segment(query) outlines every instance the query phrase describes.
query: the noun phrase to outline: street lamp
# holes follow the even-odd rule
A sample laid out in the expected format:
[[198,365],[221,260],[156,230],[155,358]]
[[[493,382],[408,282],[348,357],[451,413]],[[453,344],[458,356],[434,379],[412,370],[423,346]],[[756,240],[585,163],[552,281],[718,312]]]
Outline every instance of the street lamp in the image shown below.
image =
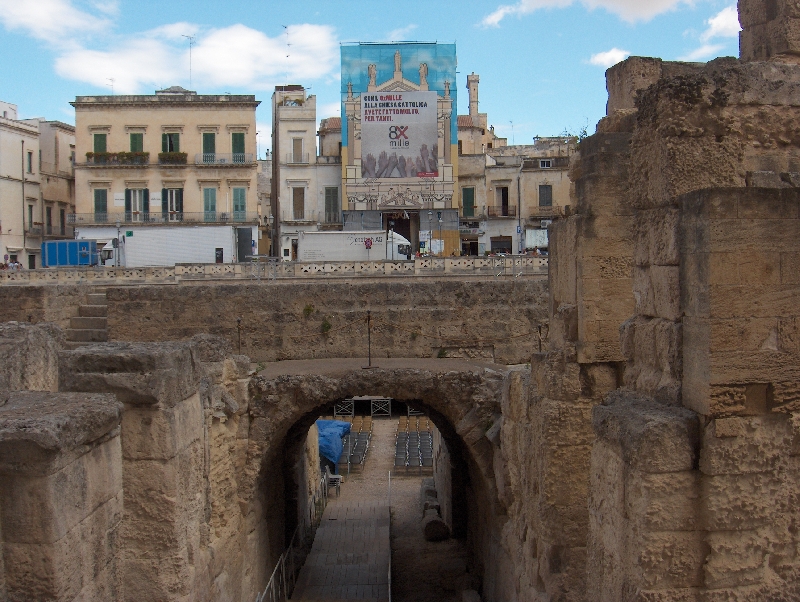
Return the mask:
[[389,239],[389,243],[391,247],[392,251],[391,256],[391,260],[394,260],[394,252],[395,248],[394,239],[394,224],[395,224],[394,220],[389,220],[389,229],[390,227],[389,234],[390,234]]
[[116,222],[117,234],[117,243],[115,251],[115,267],[120,267],[120,233],[121,223],[118,219]]
[[433,213],[429,209],[428,213],[429,223],[429,228],[428,245],[430,248],[428,249],[429,253],[429,255],[432,251],[432,223],[431,225]]
[[443,221],[441,216],[441,212],[438,212],[438,225],[439,229],[440,251],[440,256],[444,256],[444,248],[442,234],[442,225]]

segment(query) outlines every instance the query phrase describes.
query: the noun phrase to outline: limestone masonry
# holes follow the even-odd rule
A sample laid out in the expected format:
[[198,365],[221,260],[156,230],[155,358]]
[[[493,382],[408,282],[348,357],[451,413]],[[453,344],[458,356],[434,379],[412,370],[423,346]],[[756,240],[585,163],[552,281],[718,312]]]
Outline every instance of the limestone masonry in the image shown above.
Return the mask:
[[[235,283],[208,282],[105,287],[108,342],[80,346],[62,333],[97,285],[4,285],[0,293],[8,322],[0,327],[0,588],[0,601],[205,601],[256,600],[295,528],[308,524],[317,451],[307,436],[315,419],[333,402],[357,395],[385,395],[425,411],[438,428],[435,486],[446,526],[470,548],[470,584],[485,602],[787,602],[800,600],[800,52],[797,8],[787,1],[740,0],[741,56],[699,64],[632,57],[608,70],[608,113],[570,162],[571,207],[550,229],[549,283],[526,274],[509,278],[356,279]],[[365,369],[368,310],[374,369]]]

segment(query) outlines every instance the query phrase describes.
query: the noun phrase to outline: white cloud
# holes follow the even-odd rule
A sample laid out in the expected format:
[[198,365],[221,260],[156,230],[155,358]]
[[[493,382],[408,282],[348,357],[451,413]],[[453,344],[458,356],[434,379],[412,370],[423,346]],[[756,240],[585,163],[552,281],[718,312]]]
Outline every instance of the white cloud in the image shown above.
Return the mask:
[[[674,9],[681,4],[691,4],[692,0],[577,0],[588,9],[602,8],[628,22],[646,21],[660,14]],[[564,8],[574,4],[576,0],[519,0],[516,4],[499,6],[496,10],[485,17],[481,22],[484,27],[499,27],[500,23],[505,17],[514,15],[522,16],[544,8]]]
[[702,61],[717,56],[718,52],[725,48],[725,45],[721,44],[705,44],[700,47],[678,58],[678,60],[685,61]]
[[411,32],[419,27],[415,24],[410,24],[404,27],[395,29],[389,32],[386,36],[386,41],[401,41],[406,40]]
[[598,53],[591,56],[589,63],[598,66],[608,68],[616,64],[630,56],[630,52],[615,47],[607,51]]
[[56,71],[63,77],[105,87],[113,77],[115,93],[136,93],[146,89],[177,84],[188,85],[189,73],[188,43],[184,35],[196,35],[192,53],[192,85],[193,89],[231,87],[267,90],[277,83],[303,82],[329,74],[337,65],[338,42],[331,27],[305,24],[289,26],[287,30],[290,47],[286,45],[286,34],[271,38],[262,32],[240,24],[204,32],[195,24],[180,22],[166,25],[115,42],[112,50],[99,50],[80,47],[64,50],[56,61]]
[[70,39],[74,36],[99,31],[106,31],[113,25],[107,18],[101,18],[75,8],[69,0],[36,0],[32,1],[12,0],[0,0],[0,20],[6,29],[13,30],[21,30],[37,38],[53,43],[58,43],[66,39]]
[[723,37],[737,37],[741,28],[739,22],[736,4],[725,8],[716,15],[706,21],[708,27],[700,36],[700,40],[705,43],[714,38]]

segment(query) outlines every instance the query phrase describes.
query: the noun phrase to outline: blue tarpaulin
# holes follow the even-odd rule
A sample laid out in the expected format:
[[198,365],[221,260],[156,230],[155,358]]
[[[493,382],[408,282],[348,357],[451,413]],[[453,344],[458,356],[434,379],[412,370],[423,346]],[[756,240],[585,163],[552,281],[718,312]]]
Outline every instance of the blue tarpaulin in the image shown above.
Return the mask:
[[343,448],[342,437],[350,432],[352,426],[348,422],[333,420],[316,420],[318,431],[319,451],[322,456],[336,464],[337,464],[342,453]]

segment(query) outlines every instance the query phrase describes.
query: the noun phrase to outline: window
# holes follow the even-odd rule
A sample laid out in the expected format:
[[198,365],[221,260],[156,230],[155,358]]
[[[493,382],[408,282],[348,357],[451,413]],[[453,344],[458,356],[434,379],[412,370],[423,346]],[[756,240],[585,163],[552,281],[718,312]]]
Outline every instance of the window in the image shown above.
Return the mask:
[[245,134],[242,132],[232,133],[232,154],[233,152],[232,161],[235,163],[245,163]]
[[475,187],[463,187],[462,190],[462,207],[463,217],[474,217],[474,205]]
[[336,223],[340,221],[339,212],[339,191],[338,187],[325,187],[325,223]]
[[180,141],[179,143],[180,133],[162,133],[162,152],[180,152]]
[[216,188],[204,188],[203,191],[204,215],[204,221],[216,221]]
[[463,142],[462,140],[458,140],[458,155],[462,155],[463,153]]
[[183,220],[183,189],[162,189],[162,217],[163,221],[178,222]]
[[504,216],[509,216],[509,201],[508,186],[499,186],[496,188],[497,204],[500,209],[499,215]]
[[233,188],[233,210],[234,214],[233,219],[237,221],[244,221],[246,218],[246,188]]
[[143,133],[130,133],[130,152],[143,152]]
[[108,189],[94,189],[94,217],[96,222],[101,223],[105,223],[107,220],[107,211]]
[[60,229],[60,235],[65,236],[66,234],[66,214],[65,209],[59,209]]
[[216,134],[212,132],[204,132],[202,135],[202,143],[203,163],[216,163],[216,146],[215,142],[216,138]]
[[539,161],[539,166],[544,169],[547,168],[551,168],[551,160],[548,159],[546,160],[543,159]]
[[30,231],[33,227],[33,205],[28,205],[27,208],[27,212],[28,228]]
[[302,138],[292,138],[292,163],[299,163],[303,162],[303,142]]
[[132,221],[136,222],[143,221],[149,221],[149,189],[125,189],[125,205],[126,221]]
[[305,189],[301,187],[296,187],[292,189],[293,195],[293,220],[303,220],[305,216],[304,215],[304,197]]
[[95,133],[93,136],[93,151],[96,153],[103,153],[107,152],[107,135]]
[[45,207],[45,234],[49,235],[53,234],[52,227],[52,207]]
[[539,207],[551,207],[553,203],[552,194],[552,185],[539,185]]
[[33,153],[34,152],[30,151],[27,154],[27,173],[33,173]]

